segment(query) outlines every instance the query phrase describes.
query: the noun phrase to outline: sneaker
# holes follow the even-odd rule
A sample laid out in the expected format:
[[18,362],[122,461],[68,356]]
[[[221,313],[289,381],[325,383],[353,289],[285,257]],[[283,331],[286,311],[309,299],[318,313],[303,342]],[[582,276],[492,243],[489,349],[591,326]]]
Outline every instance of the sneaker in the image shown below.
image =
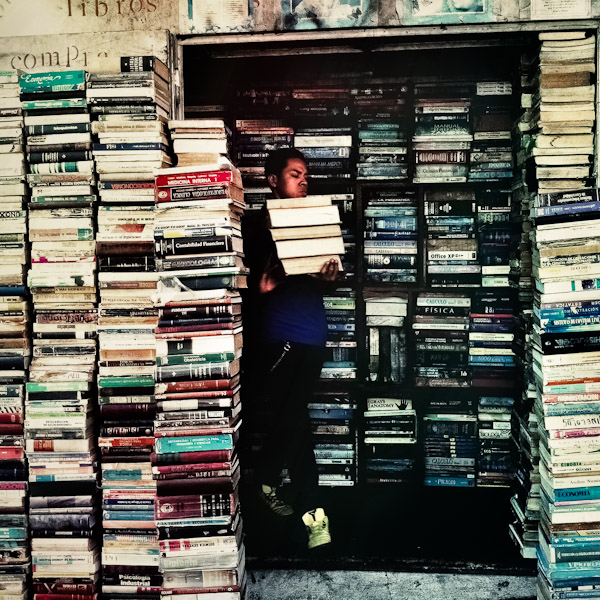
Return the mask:
[[262,484],[259,490],[259,496],[266,504],[272,512],[281,517],[289,516],[293,514],[293,510],[291,506],[282,501],[277,495],[277,488],[264,484]]
[[302,517],[302,519],[307,529],[308,535],[308,550],[331,542],[331,537],[329,531],[329,520],[322,508],[317,508],[316,510],[305,513]]

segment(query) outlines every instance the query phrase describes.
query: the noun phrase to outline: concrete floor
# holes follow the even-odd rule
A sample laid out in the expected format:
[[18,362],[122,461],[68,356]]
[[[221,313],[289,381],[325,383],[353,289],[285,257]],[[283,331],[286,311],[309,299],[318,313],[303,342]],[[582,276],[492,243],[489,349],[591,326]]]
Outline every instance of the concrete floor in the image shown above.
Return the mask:
[[535,577],[520,576],[481,575],[355,571],[264,570],[248,570],[248,589],[246,600],[463,600],[533,600],[535,596]]

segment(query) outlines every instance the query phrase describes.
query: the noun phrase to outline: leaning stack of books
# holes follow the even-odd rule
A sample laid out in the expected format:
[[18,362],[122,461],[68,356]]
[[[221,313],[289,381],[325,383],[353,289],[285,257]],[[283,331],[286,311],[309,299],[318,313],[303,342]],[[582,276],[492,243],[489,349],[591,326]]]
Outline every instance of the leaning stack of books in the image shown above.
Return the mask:
[[364,416],[364,460],[364,475],[366,483],[407,483],[414,478],[416,466],[417,418],[412,399],[403,396],[398,398],[368,397]]
[[340,288],[335,291],[335,295],[328,295],[323,298],[327,320],[328,332],[326,344],[326,355],[320,377],[327,380],[334,379],[356,379],[357,367],[356,314],[356,308],[355,291],[345,288]]
[[406,346],[405,318],[407,314],[408,298],[404,296],[371,292],[365,292],[365,309],[369,358],[369,369],[368,376],[370,381],[381,383],[400,383],[405,380],[407,363]]
[[188,167],[200,164],[218,163],[221,156],[227,155],[230,150],[231,131],[222,119],[199,119],[193,120],[188,119],[184,120],[169,120],[169,129],[173,147],[173,152],[177,155],[177,167]]
[[339,209],[332,204],[331,196],[309,196],[304,198],[276,199],[266,200],[271,234],[276,245],[277,253],[286,274],[291,275],[319,273],[325,262],[334,259],[341,268],[340,255],[344,254],[344,243],[341,235]]
[[472,85],[462,84],[455,85],[438,83],[422,83],[415,86],[414,94],[415,124],[414,132],[412,137],[415,163],[413,177],[413,183],[455,183],[466,182],[469,169],[468,164],[469,153],[473,139],[472,126],[470,116]]
[[[319,486],[331,487],[352,486],[356,484],[357,474],[356,445],[356,428],[355,419],[356,403],[348,392],[332,392],[316,392],[308,406],[314,443],[315,460],[317,465]],[[290,481],[285,477],[286,483]]]
[[539,193],[549,193],[554,191],[583,189],[588,185],[593,159],[594,136],[593,131],[596,119],[594,74],[596,70],[595,56],[596,50],[596,37],[580,30],[579,32],[546,32],[538,34],[541,42],[539,54],[539,83],[534,96],[533,116],[537,119],[539,130],[535,140],[534,156],[535,174],[531,180],[536,180]]
[[600,293],[598,289],[600,249],[594,236],[599,222],[598,191],[594,189],[583,192],[538,194],[533,213],[535,228],[532,234],[535,283],[536,287],[533,338],[534,370],[539,391],[534,406],[540,422],[541,514],[538,559],[540,593],[544,598],[568,588],[580,592],[584,587],[600,585],[600,576],[597,568],[600,552],[595,541],[600,525],[600,486],[597,457],[600,446],[598,415],[600,404],[598,389],[600,343],[598,338]]
[[362,180],[385,179],[406,180],[408,176],[407,154],[409,119],[407,101],[409,90],[408,85],[383,86],[370,85],[353,90],[355,107],[358,117],[358,150],[357,179]]
[[468,296],[445,293],[422,293],[417,296],[414,319],[412,326],[416,341],[415,372],[415,382],[416,386],[435,387],[467,387],[471,384],[468,369],[468,335],[471,300]]
[[531,330],[533,325],[533,287],[530,233],[531,227],[530,210],[536,193],[528,188],[525,166],[533,151],[532,132],[536,126],[528,116],[533,103],[533,93],[537,78],[534,73],[534,63],[524,54],[521,63],[521,114],[515,124],[515,177],[511,185],[512,209],[511,221],[515,222],[515,238],[510,259],[510,286],[517,290],[517,301],[515,315],[515,340],[513,345],[518,368],[518,382],[521,393],[517,395],[513,414],[511,440],[514,454],[513,494],[510,501],[513,519],[509,526],[509,533],[524,558],[536,559],[540,502],[539,459],[537,417],[533,411],[533,402],[536,396],[536,386],[532,370]]
[[477,461],[477,487],[510,487],[513,476],[511,437],[511,423],[514,398],[510,396],[502,396],[491,395],[479,397],[478,406],[478,415],[479,455]]
[[366,279],[375,283],[391,282],[396,283],[415,283],[417,279],[417,217],[416,194],[413,190],[373,190],[365,207],[365,224],[364,228]]
[[424,207],[427,236],[427,282],[432,287],[479,287],[481,283],[481,267],[477,251],[476,230],[476,208],[475,193],[471,190],[438,189],[440,190],[426,190]]
[[238,487],[240,471],[235,449],[240,427],[240,364],[242,336],[238,289],[246,286],[246,276],[241,260],[240,219],[245,208],[240,173],[230,164],[219,171],[216,164],[160,171],[156,179],[157,214],[155,232],[155,245],[159,277],[157,300],[159,311],[155,397],[158,401],[154,432],[156,440],[152,472],[157,482],[156,522],[160,537],[160,568],[164,578],[164,589],[171,593],[195,594],[226,591],[211,581],[233,580],[230,590],[237,599],[243,594],[244,547],[242,543]]
[[95,173],[88,155],[91,139],[85,93],[87,75],[82,70],[21,76],[22,103],[31,132],[27,146],[30,158],[39,162],[31,163],[28,180],[32,188],[29,221],[29,238],[31,242],[31,267],[28,275],[35,311],[33,355],[27,386],[25,429],[30,483],[30,524],[32,531],[32,558],[35,589],[44,589],[53,595],[62,593],[72,584],[80,584],[90,598],[96,591],[100,561],[95,538],[97,477],[97,460],[93,425],[97,319],[93,212]]
[[476,83],[476,93],[473,99],[472,110],[474,139],[470,157],[468,181],[509,181],[513,178],[512,135],[512,119],[509,102],[512,96],[512,83],[503,81],[484,81]]
[[0,408],[2,415],[0,422],[0,487],[2,498],[0,505],[0,526],[3,532],[0,548],[1,562],[5,565],[0,574],[0,586],[8,599],[22,599],[30,566],[29,544],[27,530],[27,471],[24,447],[24,389],[31,350],[28,335],[29,308],[26,295],[24,267],[27,261],[27,221],[23,203],[26,199],[23,120],[17,72],[0,72],[0,221],[0,260],[2,264],[0,282]]

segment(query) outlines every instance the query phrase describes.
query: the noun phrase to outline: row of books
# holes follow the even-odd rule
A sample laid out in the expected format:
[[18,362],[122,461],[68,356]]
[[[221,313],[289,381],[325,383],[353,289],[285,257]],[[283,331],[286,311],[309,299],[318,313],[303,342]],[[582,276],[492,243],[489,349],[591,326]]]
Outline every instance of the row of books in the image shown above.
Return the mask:
[[24,121],[20,98],[20,89],[17,72],[0,72],[0,83],[4,92],[0,109],[0,238],[0,370],[0,402],[2,418],[0,424],[0,464],[2,499],[1,504],[0,527],[3,533],[0,545],[0,554],[4,567],[0,575],[0,586],[8,599],[20,599],[26,591],[31,564],[28,536],[27,500],[28,492],[28,473],[25,449],[24,424],[24,409],[26,376],[31,354],[31,344],[28,333],[30,314],[25,291],[25,267],[28,261],[27,232],[27,209]]

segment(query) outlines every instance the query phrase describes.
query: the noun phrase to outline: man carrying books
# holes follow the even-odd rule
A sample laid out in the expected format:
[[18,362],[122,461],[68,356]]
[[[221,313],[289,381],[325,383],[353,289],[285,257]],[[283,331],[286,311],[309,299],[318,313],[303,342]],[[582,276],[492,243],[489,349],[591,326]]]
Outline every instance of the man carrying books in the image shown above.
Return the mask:
[[[255,336],[261,343],[254,348],[259,353],[256,359],[258,365],[262,391],[269,408],[268,432],[256,468],[256,474],[260,497],[274,513],[280,516],[290,516],[295,512],[300,515],[309,533],[308,549],[331,542],[328,519],[318,501],[318,477],[307,405],[320,374],[327,333],[327,323],[323,300],[325,282],[334,281],[338,273],[338,263],[334,260],[326,262],[317,276],[305,275],[287,276],[277,255],[265,214],[258,227],[245,238],[246,261],[250,271],[249,285],[255,292],[260,329]],[[289,148],[271,152],[265,164],[265,175],[275,198],[303,198],[307,196],[307,168],[302,152]],[[293,485],[296,489],[294,508],[277,496],[283,467],[287,467]]]

